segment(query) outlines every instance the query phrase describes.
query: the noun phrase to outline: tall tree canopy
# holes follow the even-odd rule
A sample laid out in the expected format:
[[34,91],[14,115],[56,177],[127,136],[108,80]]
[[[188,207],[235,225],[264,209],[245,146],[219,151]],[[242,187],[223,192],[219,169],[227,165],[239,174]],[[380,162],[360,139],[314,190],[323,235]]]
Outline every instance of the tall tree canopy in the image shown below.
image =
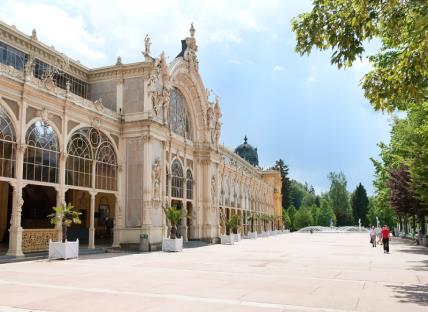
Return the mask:
[[320,213],[318,221],[319,225],[324,226],[329,226],[332,224],[336,224],[336,217],[332,208],[329,201],[328,196],[325,196],[328,198],[322,198],[320,202],[321,207],[320,208]]
[[423,103],[428,98],[428,0],[366,0],[362,1],[348,0],[313,0],[313,8],[311,12],[301,14],[292,20],[292,28],[296,35],[297,42],[296,51],[301,54],[310,54],[314,47],[323,50],[332,49],[331,63],[340,67],[350,67],[358,59],[364,56],[366,42],[377,37],[381,43],[380,51],[376,54],[368,56],[373,68],[363,77],[362,84],[365,95],[376,110],[392,111],[396,109],[407,110],[410,105]]
[[347,187],[347,183],[345,175],[341,171],[340,173],[330,172],[329,179],[331,183],[329,193],[329,199],[337,220],[337,225],[342,226],[346,225],[350,225],[353,223],[351,210],[348,193],[346,187]]
[[382,143],[378,144],[380,151],[380,160],[371,159],[375,167],[376,177],[374,183],[377,193],[377,203],[383,207],[390,205],[395,211],[397,216],[405,220],[409,217],[417,216],[423,228],[424,218],[428,213],[428,102],[421,105],[412,105],[404,118],[394,118],[392,125],[390,142],[387,144]]
[[360,182],[359,184],[356,188],[351,197],[351,205],[353,214],[354,222],[356,222],[360,219],[362,224],[365,226],[368,226],[367,214],[369,209],[369,200],[367,196],[367,193],[364,187]]
[[289,169],[288,167],[282,159],[278,159],[280,160],[277,160],[273,169],[278,170],[280,171],[282,180],[282,185],[281,189],[282,197],[282,207],[286,209],[290,208],[291,202],[291,191],[290,186],[291,182],[288,176]]

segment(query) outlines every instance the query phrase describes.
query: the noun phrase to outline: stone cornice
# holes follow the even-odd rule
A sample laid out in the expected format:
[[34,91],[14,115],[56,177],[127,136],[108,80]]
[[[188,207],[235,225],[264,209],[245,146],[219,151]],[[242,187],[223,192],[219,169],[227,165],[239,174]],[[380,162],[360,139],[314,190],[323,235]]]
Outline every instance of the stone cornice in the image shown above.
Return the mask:
[[89,70],[88,78],[90,83],[99,81],[112,80],[121,80],[126,78],[139,77],[143,77],[147,80],[153,68],[153,63],[149,62],[137,62],[139,63],[123,64],[110,66],[93,69]]

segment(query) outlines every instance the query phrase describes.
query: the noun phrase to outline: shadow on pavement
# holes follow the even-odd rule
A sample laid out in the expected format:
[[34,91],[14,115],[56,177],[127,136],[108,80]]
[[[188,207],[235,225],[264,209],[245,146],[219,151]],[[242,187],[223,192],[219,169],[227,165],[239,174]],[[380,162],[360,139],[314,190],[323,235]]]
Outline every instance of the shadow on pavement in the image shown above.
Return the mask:
[[386,285],[387,287],[392,289],[394,293],[394,297],[398,299],[403,303],[413,303],[425,306],[428,304],[428,285],[408,285],[404,286],[392,285]]
[[428,260],[424,260],[420,261],[410,261],[408,262],[416,265],[412,265],[412,267],[408,270],[419,271],[428,271]]

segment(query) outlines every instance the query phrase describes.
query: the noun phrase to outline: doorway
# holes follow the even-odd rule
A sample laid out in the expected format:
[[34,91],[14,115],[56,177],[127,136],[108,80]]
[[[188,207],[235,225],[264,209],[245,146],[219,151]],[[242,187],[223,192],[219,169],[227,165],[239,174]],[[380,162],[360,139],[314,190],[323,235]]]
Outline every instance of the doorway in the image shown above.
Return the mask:
[[12,209],[12,203],[13,189],[8,182],[0,181],[0,254],[6,253],[8,248],[9,242],[9,228]]

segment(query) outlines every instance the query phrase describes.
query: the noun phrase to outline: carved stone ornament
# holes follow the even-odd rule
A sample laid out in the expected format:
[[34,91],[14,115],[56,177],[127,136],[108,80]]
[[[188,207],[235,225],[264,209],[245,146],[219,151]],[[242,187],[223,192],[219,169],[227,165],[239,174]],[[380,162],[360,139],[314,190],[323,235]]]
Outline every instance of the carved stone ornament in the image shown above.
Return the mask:
[[160,195],[160,189],[162,172],[159,159],[156,159],[153,164],[152,167],[152,173],[153,193],[153,200],[158,201],[160,201],[161,196]]
[[38,40],[37,36],[37,32],[36,29],[34,29],[32,30],[31,39],[34,40]]
[[42,78],[42,81],[44,86],[47,90],[52,91],[56,88],[55,83],[53,76],[54,76],[54,72],[52,71],[47,71]]
[[198,47],[196,43],[195,34],[195,29],[193,25],[193,23],[191,23],[191,27],[189,31],[190,31],[191,36],[186,38],[185,40],[186,44],[186,49],[184,52],[183,57],[189,64],[189,71],[193,66],[197,71],[198,69],[198,60],[197,55]]
[[38,116],[43,120],[41,121],[48,122],[50,117],[51,117],[51,115],[47,109],[45,108],[41,109],[43,110],[38,111]]
[[103,111],[104,107],[102,102],[102,98],[100,98],[94,101],[94,105],[97,111]]
[[162,52],[159,58],[156,59],[154,69],[153,69],[148,81],[148,92],[151,99],[152,105],[152,109],[156,117],[157,116],[162,116],[164,123],[167,119],[167,112],[169,108],[170,94],[171,89],[169,80],[170,78],[169,76],[164,52]]
[[216,179],[214,175],[213,174],[211,181],[211,199],[212,207],[214,208],[216,206],[216,202],[217,186]]
[[96,129],[99,129],[101,126],[101,120],[97,117],[96,117],[92,119],[91,122],[91,126]]

